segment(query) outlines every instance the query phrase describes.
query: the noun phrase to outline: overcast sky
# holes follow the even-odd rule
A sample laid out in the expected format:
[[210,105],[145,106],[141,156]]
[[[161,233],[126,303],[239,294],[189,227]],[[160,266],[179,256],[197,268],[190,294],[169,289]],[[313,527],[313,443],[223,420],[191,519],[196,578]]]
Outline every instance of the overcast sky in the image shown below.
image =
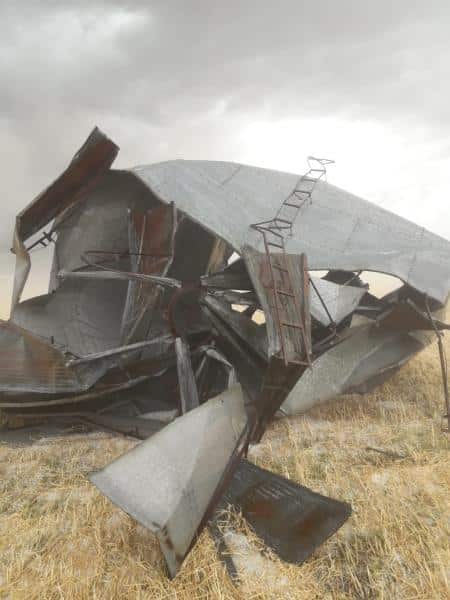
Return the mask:
[[0,316],[5,316],[10,296],[9,284],[14,262],[9,252],[15,213],[61,172],[95,124],[122,148],[115,166],[128,166],[174,158],[198,158],[234,161],[303,173],[309,153],[334,159],[337,163],[329,171],[328,180],[450,238],[450,99],[450,1],[422,0],[327,0],[244,0],[82,1],[47,0],[11,2],[0,0],[0,139],[2,206],[0,225]]

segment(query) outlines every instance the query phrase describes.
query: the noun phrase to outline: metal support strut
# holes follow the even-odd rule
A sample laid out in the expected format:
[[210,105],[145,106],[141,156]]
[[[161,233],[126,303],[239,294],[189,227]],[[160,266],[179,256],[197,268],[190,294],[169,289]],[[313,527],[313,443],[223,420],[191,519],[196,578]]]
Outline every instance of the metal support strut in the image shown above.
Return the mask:
[[442,340],[444,334],[436,326],[431,313],[428,302],[428,297],[425,301],[427,312],[429,319],[437,338],[443,384],[445,411],[444,418],[447,418],[447,433],[450,433],[450,401],[448,383],[448,376],[447,361],[445,351]]

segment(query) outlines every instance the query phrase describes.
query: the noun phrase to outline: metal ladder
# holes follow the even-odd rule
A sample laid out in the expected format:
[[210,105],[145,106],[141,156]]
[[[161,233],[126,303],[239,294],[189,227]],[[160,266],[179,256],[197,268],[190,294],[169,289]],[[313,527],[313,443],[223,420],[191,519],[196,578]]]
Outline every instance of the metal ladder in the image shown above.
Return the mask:
[[[308,349],[306,331],[306,316],[303,312],[298,299],[294,292],[291,273],[285,247],[286,239],[292,236],[292,227],[303,205],[311,199],[316,183],[326,175],[326,165],[333,163],[332,160],[308,157],[309,172],[302,176],[292,192],[283,202],[273,219],[254,224],[250,227],[262,233],[265,252],[269,269],[270,280],[264,287],[273,290],[275,314],[277,327],[279,333],[281,346],[281,356],[286,366],[293,363],[311,365],[311,358]],[[298,349],[303,348],[306,360],[289,358],[287,351],[287,332],[292,330],[296,333],[290,338],[294,340],[294,346]],[[306,257],[302,254],[302,269],[306,272]],[[288,319],[288,313],[295,316]]]
[[326,159],[309,156],[307,159],[309,170],[302,176],[294,189],[291,193],[283,202],[272,221],[275,226],[279,229],[288,231],[288,237],[292,237],[292,227],[296,219],[301,208],[307,201],[311,201],[311,197],[317,182],[326,176],[326,166],[333,163],[333,160]]

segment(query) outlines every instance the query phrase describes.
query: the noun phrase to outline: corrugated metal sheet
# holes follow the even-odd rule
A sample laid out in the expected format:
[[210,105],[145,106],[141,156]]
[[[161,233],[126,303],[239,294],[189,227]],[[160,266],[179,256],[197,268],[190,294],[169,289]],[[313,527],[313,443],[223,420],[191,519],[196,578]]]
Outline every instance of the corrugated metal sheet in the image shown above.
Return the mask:
[[305,412],[316,404],[326,401],[346,392],[353,392],[373,379],[382,377],[384,373],[390,374],[398,367],[406,362],[434,338],[431,334],[414,335],[381,329],[372,323],[358,327],[340,343],[323,354],[314,361],[312,368],[304,373],[281,407],[282,412],[287,415],[300,414]]
[[[414,224],[354,195],[325,182],[318,182],[311,203],[305,203],[294,226],[292,238],[286,242],[286,251],[294,254],[307,253],[310,268],[314,270],[330,269],[357,270],[369,269],[394,275],[443,303],[447,298],[450,287],[450,243]],[[260,249],[259,234],[250,230],[250,225],[258,220],[271,219],[283,201],[292,191],[299,179],[297,175],[231,163],[204,161],[188,161],[176,160],[131,169],[164,203],[174,202],[178,208],[227,241],[238,251],[246,242]]]
[[75,371],[65,366],[65,357],[56,349],[40,340],[26,331],[9,322],[0,322],[0,378],[2,391],[25,391],[47,393],[63,393],[80,391],[82,384]]
[[301,564],[329,537],[348,519],[351,513],[351,505],[318,494],[307,488],[285,478],[254,465],[246,460],[241,460],[228,489],[223,497],[212,524],[214,535],[221,534],[220,520],[227,522],[227,514],[222,512],[229,510],[230,505],[241,513],[254,531],[281,559],[294,564]]

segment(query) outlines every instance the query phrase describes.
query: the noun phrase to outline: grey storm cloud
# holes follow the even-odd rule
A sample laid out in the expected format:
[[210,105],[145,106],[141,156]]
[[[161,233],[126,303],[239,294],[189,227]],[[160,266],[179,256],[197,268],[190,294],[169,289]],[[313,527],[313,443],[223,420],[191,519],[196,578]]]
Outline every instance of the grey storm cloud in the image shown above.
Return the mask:
[[305,2],[301,1],[191,2],[109,2],[71,3],[57,2],[17,3],[3,9],[2,40],[3,114],[12,118],[22,117],[24,125],[47,105],[79,111],[121,112],[163,126],[208,109],[215,101],[224,100],[228,111],[257,109],[263,105],[276,115],[294,111],[360,111],[372,115],[387,112],[390,116],[403,117],[407,114],[426,121],[448,119],[447,102],[440,88],[446,76],[449,55],[448,34],[450,8],[447,2],[389,2],[353,1]]
[[99,125],[123,147],[118,165],[184,156],[239,160],[240,146],[237,134],[248,121],[262,114],[271,119],[338,115],[392,123],[393,127],[421,126],[424,136],[447,137],[450,124],[447,75],[450,53],[448,40],[449,2],[377,1],[243,1],[190,0],[147,2],[84,1],[72,2],[42,0],[0,4],[0,111],[3,207],[4,217],[0,223],[0,251],[8,250],[14,214],[58,174],[95,123]]

